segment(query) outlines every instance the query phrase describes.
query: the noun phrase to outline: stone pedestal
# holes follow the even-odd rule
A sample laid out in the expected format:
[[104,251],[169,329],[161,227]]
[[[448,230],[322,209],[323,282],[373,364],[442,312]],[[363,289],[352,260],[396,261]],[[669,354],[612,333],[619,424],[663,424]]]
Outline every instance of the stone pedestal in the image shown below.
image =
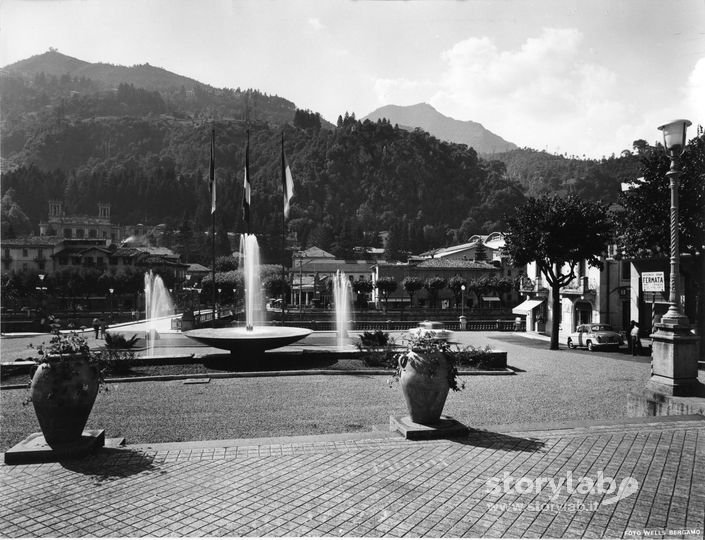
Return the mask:
[[668,396],[695,396],[700,394],[702,387],[698,380],[698,337],[691,333],[689,327],[679,324],[661,323],[655,325],[657,330],[652,336],[653,341],[652,350],[652,376],[646,386],[646,390]]
[[390,416],[390,431],[397,431],[403,435],[406,439],[413,440],[423,440],[440,439],[464,436],[468,433],[468,428],[453,418],[448,416],[443,415],[438,422],[429,425],[414,423],[409,416]]
[[124,444],[124,438],[108,439],[106,443],[105,430],[84,430],[81,438],[75,442],[59,445],[49,446],[41,432],[34,433],[4,453],[4,462],[9,465],[48,462],[56,462],[68,459],[79,459],[87,456],[103,447],[118,447]]

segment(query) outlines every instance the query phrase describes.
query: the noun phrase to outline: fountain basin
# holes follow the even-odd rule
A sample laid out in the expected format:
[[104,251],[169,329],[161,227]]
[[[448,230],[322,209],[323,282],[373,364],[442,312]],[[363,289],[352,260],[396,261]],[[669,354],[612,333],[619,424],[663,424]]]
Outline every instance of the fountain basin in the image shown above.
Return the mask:
[[231,354],[240,353],[261,353],[265,351],[282,347],[298,341],[311,334],[312,330],[306,328],[292,327],[255,327],[250,330],[243,327],[232,327],[228,328],[206,328],[188,331],[183,334],[191,339],[215,348],[229,350]]

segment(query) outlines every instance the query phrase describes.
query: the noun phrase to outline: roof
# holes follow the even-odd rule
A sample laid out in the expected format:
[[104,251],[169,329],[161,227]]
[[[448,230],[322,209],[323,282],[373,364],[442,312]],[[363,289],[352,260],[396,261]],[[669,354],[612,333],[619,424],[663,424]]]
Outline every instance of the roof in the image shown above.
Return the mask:
[[454,268],[471,269],[494,270],[498,270],[497,266],[484,261],[474,261],[458,259],[435,258],[425,260],[417,265],[418,268]]
[[190,273],[193,272],[197,273],[202,272],[209,272],[212,270],[211,269],[202,265],[198,263],[192,263],[188,265],[188,270],[186,271]]
[[21,238],[5,239],[2,240],[2,247],[24,247],[29,246],[52,247],[57,243],[58,239],[57,237],[26,236]]
[[294,252],[294,258],[326,258],[335,259],[335,256],[315,246],[313,246],[301,252]]

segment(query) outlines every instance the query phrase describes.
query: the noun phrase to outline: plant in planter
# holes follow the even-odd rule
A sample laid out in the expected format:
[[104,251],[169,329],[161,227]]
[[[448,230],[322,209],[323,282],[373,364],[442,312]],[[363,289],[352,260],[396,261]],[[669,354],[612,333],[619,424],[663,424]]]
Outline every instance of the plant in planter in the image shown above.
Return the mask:
[[75,333],[61,334],[56,330],[48,345],[42,344],[37,348],[39,356],[30,386],[30,396],[28,400],[32,402],[45,440],[52,447],[76,442],[80,440],[103,379],[103,356],[90,350],[87,340]]
[[364,332],[360,337],[357,347],[362,353],[362,359],[366,366],[373,367],[381,367],[393,369],[396,365],[396,352],[398,348],[395,343],[394,339],[390,337],[389,333],[378,330],[374,332]]
[[132,367],[135,363],[135,351],[133,349],[136,345],[139,339],[136,334],[128,339],[122,334],[106,333],[105,338],[105,346],[102,351],[103,358],[107,372],[113,374],[126,374],[130,372]]
[[458,348],[446,342],[435,339],[430,335],[422,335],[405,336],[406,347],[404,351],[397,353],[395,372],[390,382],[399,381],[407,406],[412,421],[419,424],[433,425],[439,422],[449,390],[458,391],[464,388],[464,384],[459,378],[457,367],[458,357]]

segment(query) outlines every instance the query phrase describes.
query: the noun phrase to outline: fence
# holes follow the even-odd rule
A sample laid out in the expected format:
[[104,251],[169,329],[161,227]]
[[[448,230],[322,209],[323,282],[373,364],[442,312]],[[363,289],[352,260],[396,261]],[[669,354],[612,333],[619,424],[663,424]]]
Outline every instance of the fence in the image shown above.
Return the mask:
[[[418,326],[418,322],[385,320],[387,321],[350,321],[350,328],[355,331],[374,331],[378,330],[391,331],[402,331],[409,330]],[[519,325],[513,320],[467,320],[466,331],[525,331],[523,319]],[[315,331],[336,331],[335,321],[329,321],[301,320],[299,321],[286,321],[283,325],[308,328]],[[457,321],[444,323],[445,329],[456,331],[460,331],[460,323]]]

